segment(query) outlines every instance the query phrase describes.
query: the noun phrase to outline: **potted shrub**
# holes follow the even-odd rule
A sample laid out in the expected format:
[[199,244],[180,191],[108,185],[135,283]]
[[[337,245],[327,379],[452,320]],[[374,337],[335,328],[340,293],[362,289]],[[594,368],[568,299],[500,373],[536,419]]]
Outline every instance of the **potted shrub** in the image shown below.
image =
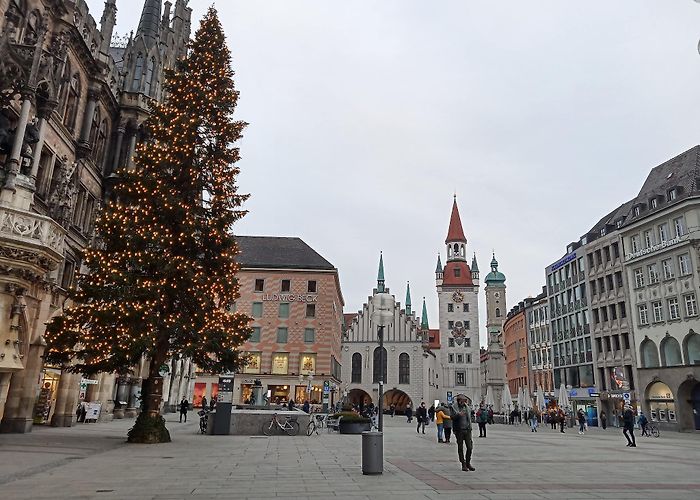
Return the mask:
[[342,411],[342,412],[331,415],[332,418],[342,417],[340,421],[340,433],[345,434],[361,434],[362,432],[371,430],[371,422],[369,418],[363,417],[352,411]]

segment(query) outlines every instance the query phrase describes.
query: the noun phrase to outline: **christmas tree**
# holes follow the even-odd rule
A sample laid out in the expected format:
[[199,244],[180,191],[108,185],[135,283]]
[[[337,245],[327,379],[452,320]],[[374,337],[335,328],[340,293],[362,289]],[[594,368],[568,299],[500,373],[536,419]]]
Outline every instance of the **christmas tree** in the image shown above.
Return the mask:
[[148,139],[137,149],[134,169],[122,171],[112,199],[96,221],[98,239],[83,255],[89,272],[79,277],[78,288],[69,292],[73,304],[47,326],[47,362],[63,364],[68,370],[89,374],[128,371],[145,356],[149,363],[149,375],[142,388],[143,410],[129,436],[130,441],[154,442],[171,440],[158,412],[162,387],[158,369],[173,356],[189,357],[204,371],[213,373],[234,372],[245,360],[237,348],[251,335],[250,318],[231,310],[238,295],[236,255],[238,251],[231,227],[246,213],[240,206],[248,197],[237,192],[236,180],[239,151],[235,145],[247,123],[232,120],[238,97],[234,84],[229,50],[216,12],[212,7],[204,17],[185,58],[166,74],[164,103],[155,106],[146,126]]

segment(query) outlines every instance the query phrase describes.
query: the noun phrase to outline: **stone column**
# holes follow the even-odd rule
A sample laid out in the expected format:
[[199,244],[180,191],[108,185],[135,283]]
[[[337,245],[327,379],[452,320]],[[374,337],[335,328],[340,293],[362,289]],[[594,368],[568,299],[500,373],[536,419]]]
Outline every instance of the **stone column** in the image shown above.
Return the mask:
[[37,389],[37,383],[43,362],[42,358],[46,345],[42,337],[38,337],[37,341],[30,345],[25,362],[25,369],[15,374],[12,379],[5,409],[5,413],[0,426],[0,432],[21,433],[31,432],[32,428]]
[[29,115],[34,94],[32,91],[22,95],[23,99],[18,122],[13,140],[13,145],[7,165],[7,174],[3,188],[3,190],[16,192],[15,180],[20,168],[20,157],[27,125],[29,120]]
[[79,387],[81,375],[63,371],[58,386],[54,413],[50,424],[55,427],[70,427],[75,425],[76,419],[75,411],[77,407],[79,392]]
[[114,157],[112,163],[110,175],[114,173],[119,169],[123,142],[124,137],[126,129],[124,124],[120,124],[117,129],[117,136],[115,146]]
[[132,134],[129,139],[129,145],[127,157],[127,165],[129,170],[133,170],[135,168],[134,159],[136,144],[137,134],[137,130],[134,130]]
[[112,396],[114,392],[114,388],[116,377],[116,375],[112,373],[102,373],[102,379],[99,386],[98,399],[102,405],[102,410],[100,416],[100,421],[110,421],[113,417],[114,404]]
[[129,398],[127,407],[125,411],[125,417],[130,418],[136,417],[139,411],[140,407],[140,402],[139,395],[140,397],[142,378],[132,378],[130,381],[130,387]]
[[89,150],[92,145],[89,143],[89,139],[92,125],[92,121],[99,96],[99,92],[91,88],[88,92],[88,99],[80,132],[79,143],[83,148]]
[[9,372],[0,372],[0,419],[2,419],[4,415],[4,411],[6,402],[13,373]]

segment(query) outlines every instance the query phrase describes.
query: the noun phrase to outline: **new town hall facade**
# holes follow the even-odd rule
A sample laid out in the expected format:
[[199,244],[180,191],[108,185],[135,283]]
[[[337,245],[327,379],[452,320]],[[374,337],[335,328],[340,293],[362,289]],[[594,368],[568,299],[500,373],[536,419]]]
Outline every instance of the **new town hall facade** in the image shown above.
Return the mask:
[[[429,407],[435,400],[446,402],[461,392],[476,403],[483,399],[480,375],[478,295],[479,291],[479,274],[475,255],[470,266],[467,262],[467,243],[455,198],[452,209],[446,243],[446,262],[443,267],[440,255],[435,272],[439,317],[439,328],[430,330],[424,298],[420,321],[413,310],[410,289],[407,285],[405,304],[395,303],[394,322],[385,329],[384,338],[385,373],[384,406],[394,404],[400,412],[410,404],[415,408],[424,400]],[[382,354],[378,345],[377,328],[371,322],[373,302],[371,295],[358,313],[346,314],[346,328],[342,349],[342,380],[349,402],[378,403],[379,364]],[[383,256],[380,258],[377,286],[373,291],[373,295],[379,292],[390,293],[385,284]]]

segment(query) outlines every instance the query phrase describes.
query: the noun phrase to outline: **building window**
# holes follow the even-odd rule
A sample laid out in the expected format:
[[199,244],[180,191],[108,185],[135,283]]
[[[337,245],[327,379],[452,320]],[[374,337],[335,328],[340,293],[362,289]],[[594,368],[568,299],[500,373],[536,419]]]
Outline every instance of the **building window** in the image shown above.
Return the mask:
[[465,348],[469,348],[470,346],[470,340],[469,338],[465,338],[464,341]]
[[675,320],[680,318],[680,314],[679,305],[678,299],[674,297],[668,300],[669,320]]
[[454,271],[454,276],[457,278],[461,277],[461,269],[459,268],[455,268]]
[[675,200],[677,197],[677,191],[675,188],[668,191],[668,200],[669,202]]
[[615,259],[619,258],[620,255],[619,250],[619,246],[617,242],[613,242],[611,246],[612,246],[613,256]]
[[[385,348],[376,347],[374,351],[373,356],[373,383],[380,383],[380,363],[383,367],[381,381],[386,382],[387,376],[387,352]],[[381,358],[379,357],[381,352]]]
[[351,372],[351,383],[355,383],[358,384],[362,383],[362,357],[361,353],[355,352],[352,357]]
[[471,329],[470,328],[470,322],[469,320],[465,320],[464,323],[466,331],[467,330]]
[[675,276],[672,259],[666,259],[662,261],[662,265],[664,280],[666,280],[674,278]]
[[277,330],[277,343],[287,343],[288,341],[288,328],[286,327],[278,327]]
[[454,308],[452,303],[448,303],[447,306],[447,311],[449,312],[453,312]]
[[255,282],[255,289],[254,287],[255,292],[263,292],[264,290],[264,279],[256,279]]
[[288,279],[284,279],[282,280],[281,281],[281,292],[289,292],[291,289],[291,281]]
[[691,294],[684,296],[685,307],[686,311],[686,316],[696,316],[698,312],[695,294]]
[[466,385],[465,380],[465,372],[459,371],[455,373],[455,385],[458,386],[464,386]]
[[312,293],[316,293],[317,291],[317,281],[313,280],[309,280],[307,284],[307,292]]
[[454,355],[453,353],[449,353],[448,356],[448,363],[454,363]]
[[315,318],[316,311],[316,307],[315,304],[307,304],[306,307],[306,318]]
[[654,263],[647,266],[648,268],[649,283],[651,284],[656,283],[659,281],[659,277],[657,265],[658,264]]
[[467,364],[471,364],[472,362],[472,357],[470,353],[468,353],[464,356],[466,356],[466,360],[465,360]]
[[271,374],[281,374],[286,375],[288,372],[288,361],[289,353],[274,353],[272,359],[272,367]]
[[410,356],[406,353],[401,353],[399,357],[399,377],[398,384],[410,384]]
[[665,223],[658,226],[659,240],[660,242],[664,242],[668,240],[668,225]]
[[500,308],[496,308],[495,313],[496,317],[500,317],[501,315],[501,313]]
[[65,260],[63,271],[61,278],[61,287],[66,290],[72,287],[74,278],[76,266],[75,262],[69,260]]
[[140,52],[137,56],[136,63],[133,76],[132,85],[132,91],[138,91],[140,90],[142,75],[143,77],[143,56]]
[[454,326],[454,321],[448,321],[448,328],[449,330],[453,330]]
[[631,242],[631,248],[633,253],[638,251],[639,249],[639,245],[638,236],[634,235],[636,236],[632,236],[630,240]]
[[463,354],[459,353],[458,355],[457,353],[457,363],[460,364],[464,363],[464,358]]
[[635,287],[638,288],[644,286],[644,276],[643,272],[641,268],[639,268],[634,270],[635,282]]
[[622,318],[626,318],[626,311],[625,302],[621,302],[617,305],[619,305],[620,311],[620,317]]
[[289,308],[290,304],[288,303],[279,303],[279,313],[278,317],[284,319],[289,317]]
[[463,312],[469,312],[469,305],[468,303],[464,303],[462,304],[463,308]]
[[260,342],[261,334],[261,327],[253,327],[253,331],[249,339],[249,342]]
[[455,347],[455,339],[451,337],[448,340],[448,346],[451,347]]
[[300,369],[300,373],[307,374],[311,374],[315,373],[316,359],[316,354],[312,353],[302,353],[300,356],[300,364],[299,362]]
[[634,207],[633,212],[634,216],[639,216],[641,211],[641,210],[639,206],[635,206],[637,207]]
[[681,254],[678,258],[679,264],[679,271],[681,276],[690,274],[690,261],[689,254]]
[[653,237],[652,230],[646,230],[648,231],[644,231],[644,238],[645,248],[649,248],[653,246]]
[[263,303],[261,302],[253,302],[252,305],[252,317],[255,318],[261,318],[263,314]]
[[243,373],[255,374],[259,374],[261,371],[261,352],[253,352],[248,354],[249,356],[247,364],[243,367]]
[[650,204],[651,208],[653,209],[657,208],[658,204],[658,200],[656,198],[652,198],[654,199],[651,199]]
[[684,235],[685,233],[685,226],[683,217],[681,217],[674,219],[674,225],[675,237],[679,237]]
[[315,342],[315,329],[311,328],[305,328],[304,333],[304,342],[307,343],[311,343]]
[[657,301],[652,303],[653,315],[653,319],[655,323],[662,322],[663,320],[663,310],[661,301]]
[[639,321],[640,325],[647,325],[649,324],[648,317],[648,308],[646,304],[641,304],[643,305],[638,306],[639,317]]

